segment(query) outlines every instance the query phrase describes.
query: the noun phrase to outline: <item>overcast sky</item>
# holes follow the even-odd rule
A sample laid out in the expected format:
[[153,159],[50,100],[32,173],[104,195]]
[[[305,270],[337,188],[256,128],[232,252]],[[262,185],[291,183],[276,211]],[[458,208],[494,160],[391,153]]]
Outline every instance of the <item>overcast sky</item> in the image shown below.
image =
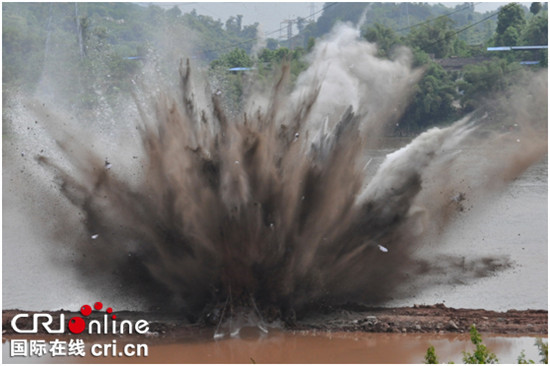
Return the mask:
[[[308,18],[312,13],[316,13],[315,20],[320,16],[324,2],[319,2],[313,3],[307,2],[200,2],[158,2],[157,5],[170,8],[176,5],[184,12],[190,12],[194,9],[200,14],[210,16],[217,20],[218,18],[224,23],[230,16],[243,15],[243,25],[249,25],[256,22],[260,23],[263,32],[266,33],[277,31],[281,28],[281,23],[286,19],[294,19],[298,17]],[[508,2],[483,2],[475,5],[477,11],[482,13],[488,11],[494,10]],[[452,8],[458,4],[462,4],[464,2],[453,2],[439,1],[443,4]],[[276,32],[270,36],[276,39],[280,34]],[[530,3],[523,3],[525,5],[529,7]],[[282,32],[285,39],[287,34]]]

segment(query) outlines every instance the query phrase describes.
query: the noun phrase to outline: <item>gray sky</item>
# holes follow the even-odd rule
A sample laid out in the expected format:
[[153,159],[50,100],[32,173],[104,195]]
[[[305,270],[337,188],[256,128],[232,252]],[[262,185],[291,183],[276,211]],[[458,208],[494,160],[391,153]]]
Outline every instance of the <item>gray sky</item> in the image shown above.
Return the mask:
[[[260,23],[263,32],[267,33],[279,30],[282,26],[281,22],[287,19],[293,19],[297,17],[308,18],[312,12],[317,12],[315,19],[320,16],[324,2],[213,2],[209,2],[199,1],[197,2],[156,2],[157,5],[170,8],[177,4],[183,13],[190,12],[194,9],[200,14],[210,16],[217,20],[218,18],[224,23],[230,16],[243,15],[243,25],[249,25],[256,22]],[[494,10],[509,2],[484,2],[476,5],[476,11],[483,13],[484,12]],[[462,4],[464,2],[455,2],[439,1],[443,4],[452,8],[458,4]],[[276,39],[279,35],[279,31],[269,36]],[[523,2],[522,5],[530,6],[530,2]],[[286,34],[282,31],[282,35],[286,40]]]
[[[307,18],[311,13],[311,4],[314,4],[314,12],[320,12],[315,16],[315,20],[321,15],[320,11],[325,3],[285,2],[185,2],[180,2],[178,3],[157,3],[157,5],[166,6],[170,8],[176,5],[184,12],[189,12],[194,9],[200,14],[210,16],[217,20],[218,18],[224,23],[230,16],[243,15],[243,25],[249,25],[258,22],[261,26],[264,33],[275,31],[281,28],[281,22],[287,19],[293,19],[297,17]],[[276,39],[279,33],[276,33],[271,36]]]

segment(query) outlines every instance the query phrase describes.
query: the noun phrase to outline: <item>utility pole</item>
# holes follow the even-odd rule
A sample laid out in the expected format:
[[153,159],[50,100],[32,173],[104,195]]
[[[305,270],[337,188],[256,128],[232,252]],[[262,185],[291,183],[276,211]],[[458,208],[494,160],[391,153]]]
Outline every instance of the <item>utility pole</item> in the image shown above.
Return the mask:
[[289,49],[292,49],[292,27],[296,19],[286,19],[281,22],[281,24],[287,24],[287,37],[288,45]]

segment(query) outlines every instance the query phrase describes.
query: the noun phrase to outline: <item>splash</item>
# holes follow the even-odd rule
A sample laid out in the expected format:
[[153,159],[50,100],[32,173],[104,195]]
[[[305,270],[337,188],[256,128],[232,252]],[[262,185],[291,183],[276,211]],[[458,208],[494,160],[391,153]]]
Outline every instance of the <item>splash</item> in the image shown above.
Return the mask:
[[[60,192],[85,215],[81,221],[93,246],[78,246],[89,255],[78,265],[84,273],[113,270],[118,281],[137,288],[142,298],[171,297],[180,299],[183,311],[195,318],[209,318],[216,323],[225,317],[256,323],[281,318],[289,321],[313,307],[351,302],[380,303],[423,275],[441,272],[442,267],[460,277],[471,267],[479,277],[510,264],[503,258],[483,258],[460,264],[453,258],[415,258],[415,250],[443,231],[468,200],[478,202],[546,154],[546,78],[537,75],[520,87],[521,97],[510,94],[495,108],[486,112],[497,117],[502,125],[512,122],[520,124],[519,130],[503,133],[496,131],[480,111],[444,128],[433,128],[419,135],[406,146],[386,156],[378,168],[376,150],[384,144],[384,134],[401,116],[421,71],[412,69],[409,50],[400,49],[392,60],[377,59],[375,45],[362,41],[357,30],[342,24],[314,47],[309,57],[310,66],[291,87],[287,65],[272,89],[267,91],[251,86],[244,113],[235,119],[225,112],[220,95],[196,87],[201,77],[193,75],[189,61],[180,65],[178,90],[167,86],[156,94],[152,105],[143,90],[134,96],[140,114],[138,147],[131,147],[142,165],[136,169],[122,166],[125,160],[111,161],[82,143],[86,135],[58,128],[50,131],[71,164],[63,164],[42,154],[36,159],[55,174]],[[33,110],[47,124],[64,118],[38,103]],[[120,146],[137,142],[129,138],[120,142]]]

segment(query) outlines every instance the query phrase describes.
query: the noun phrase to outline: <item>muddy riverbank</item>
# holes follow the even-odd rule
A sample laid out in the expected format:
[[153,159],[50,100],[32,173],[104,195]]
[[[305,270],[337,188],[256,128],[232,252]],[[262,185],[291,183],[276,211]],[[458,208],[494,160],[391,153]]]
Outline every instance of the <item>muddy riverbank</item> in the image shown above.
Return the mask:
[[412,307],[384,308],[368,308],[357,305],[353,305],[325,314],[313,314],[296,323],[296,328],[303,329],[317,329],[331,331],[347,331],[409,333],[467,333],[473,323],[481,333],[506,334],[547,334],[548,322],[548,310],[512,310],[501,312],[478,309],[458,309],[447,307],[443,304],[434,305],[416,305]]
[[[351,305],[325,311],[312,313],[301,319],[296,320],[293,324],[274,325],[285,330],[297,331],[308,330],[339,332],[402,333],[431,333],[435,334],[458,333],[467,333],[473,323],[481,333],[520,335],[546,335],[548,331],[548,310],[511,310],[504,312],[499,312],[480,309],[454,309],[438,303],[437,305],[417,305],[410,307],[386,308],[371,308],[358,305]],[[177,314],[121,311],[117,313],[117,319],[126,320],[146,319],[149,323],[149,334],[159,338],[193,339],[202,338],[211,338],[215,327],[198,324],[192,324]],[[18,334],[11,328],[11,322],[14,316],[21,313],[34,314],[21,310],[3,310],[2,324],[4,338]],[[51,327],[56,330],[59,325],[59,315],[63,313],[66,320],[80,313],[65,311],[48,312],[54,319]],[[30,329],[32,317],[19,319],[17,323],[20,329]],[[103,314],[92,314],[88,319],[103,318]]]

